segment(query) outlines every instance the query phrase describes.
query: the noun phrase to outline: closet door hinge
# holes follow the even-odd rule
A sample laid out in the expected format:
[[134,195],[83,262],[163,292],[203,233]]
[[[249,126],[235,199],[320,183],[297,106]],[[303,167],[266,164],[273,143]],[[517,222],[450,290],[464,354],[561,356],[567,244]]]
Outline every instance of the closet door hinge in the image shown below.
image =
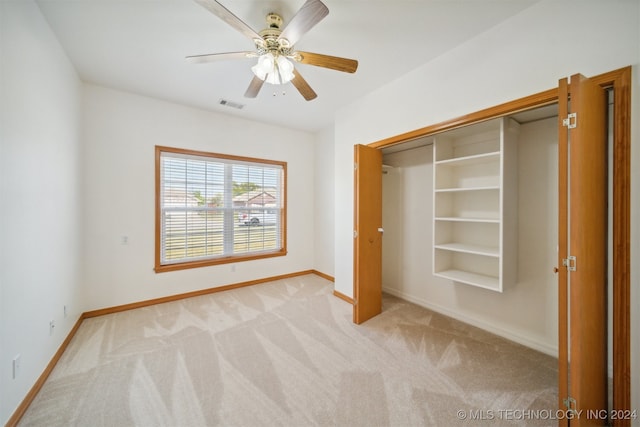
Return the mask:
[[573,414],[574,416],[578,416],[578,412],[576,408],[576,403],[577,403],[575,399],[570,396],[564,399],[563,398],[563,403],[567,409],[567,413]]
[[575,256],[568,256],[568,258],[565,258],[561,261],[563,262],[563,266],[567,268],[567,271],[576,271],[577,267],[577,263],[576,258]]
[[358,233],[355,229],[353,232],[353,237],[354,239],[358,237]]
[[564,126],[569,128],[567,129],[572,129],[577,127],[577,113],[571,113],[569,114],[568,114],[567,118],[563,119],[562,124]]
[[356,163],[354,163],[354,170],[357,170],[358,168],[358,164]]

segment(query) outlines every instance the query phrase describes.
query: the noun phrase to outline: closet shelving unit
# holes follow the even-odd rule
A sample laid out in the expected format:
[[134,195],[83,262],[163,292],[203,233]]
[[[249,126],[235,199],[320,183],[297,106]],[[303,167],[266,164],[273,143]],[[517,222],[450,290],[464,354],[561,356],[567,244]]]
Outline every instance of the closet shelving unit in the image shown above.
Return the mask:
[[517,143],[518,123],[508,118],[501,118],[436,135],[434,140],[433,243],[433,263],[434,275],[454,281],[501,292],[505,284],[515,281],[517,272]]

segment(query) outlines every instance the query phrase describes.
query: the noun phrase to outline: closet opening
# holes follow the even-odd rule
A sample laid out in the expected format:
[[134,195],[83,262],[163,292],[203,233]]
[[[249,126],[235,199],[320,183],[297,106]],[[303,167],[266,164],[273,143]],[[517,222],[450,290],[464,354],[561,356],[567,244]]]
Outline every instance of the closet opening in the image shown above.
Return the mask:
[[[557,357],[557,279],[553,269],[557,262],[558,205],[557,106],[552,105],[436,134],[382,149],[386,172],[383,176],[383,225],[384,229],[382,275],[383,291],[502,336],[531,348]],[[509,135],[500,147],[500,125],[507,126]]]
[[[488,295],[509,300],[511,294],[522,292],[521,297],[558,307],[554,268],[560,268],[556,257],[558,248],[552,246],[555,240],[547,232],[549,228],[558,227],[557,211],[551,214],[558,190],[553,181],[557,179],[557,135],[560,122],[557,110],[560,92],[557,88],[537,94],[372,143],[368,147],[378,149],[383,156],[383,223],[385,228],[382,276],[384,290],[406,299],[455,317],[463,310],[472,310],[474,317],[463,319],[487,329],[496,328],[499,335],[505,335],[503,328],[491,321],[497,304],[487,306]],[[543,284],[530,288],[518,282],[514,288],[505,285],[502,292],[490,290],[460,282],[442,289],[416,290],[416,285],[406,278],[417,277],[432,278],[433,252],[433,235],[434,195],[425,190],[434,187],[433,152],[436,137],[446,132],[500,118],[515,120],[524,132],[524,142],[518,143],[518,234],[517,253],[518,281],[538,281]],[[608,279],[607,298],[609,409],[630,410],[630,126],[631,68],[627,67],[593,77],[591,81],[609,91],[608,162]],[[515,310],[508,303],[499,307],[498,316],[516,315],[541,321],[526,329],[521,321],[510,326],[509,333],[515,331],[524,344],[548,354],[553,354],[557,351],[544,334],[551,332],[558,323],[558,310],[550,310],[542,317],[528,306],[525,311]],[[554,137],[535,147],[527,139],[535,140],[547,132]],[[431,239],[430,257],[419,252],[418,245]],[[432,301],[449,303],[459,311],[451,313]],[[469,254],[462,254],[456,262],[448,261],[450,266],[458,267]],[[463,229],[453,240],[453,244],[462,235],[479,235]],[[494,267],[476,269],[475,274],[495,271]],[[391,237],[393,233],[406,236],[406,240]],[[560,395],[558,408],[563,408],[563,399]],[[481,240],[485,246],[491,246],[490,240]],[[627,425],[623,420],[612,425]],[[389,222],[394,216],[403,220]],[[535,267],[544,264],[542,272]],[[353,285],[357,290],[357,276]],[[395,185],[399,190],[390,191]],[[543,228],[544,232],[533,232]]]
[[[382,253],[382,288],[385,292],[491,332],[557,358],[558,328],[557,240],[558,230],[558,105],[554,104],[509,115],[497,120],[508,122],[517,135],[509,140],[508,161],[515,164],[501,166],[511,174],[507,179],[513,187],[501,202],[498,190],[484,189],[493,186],[501,168],[495,148],[483,138],[495,124],[490,121],[432,135],[381,149],[383,156],[382,224],[385,230]],[[610,408],[612,393],[612,264],[612,161],[613,133],[610,119],[608,138],[609,156],[609,223],[608,338]],[[495,284],[480,279],[458,282],[437,270],[451,261],[460,263],[458,270],[489,269],[488,275],[496,277]],[[448,144],[454,139],[459,142],[458,150],[463,154],[474,153],[464,163],[438,158],[438,144]],[[499,241],[502,224],[497,219],[500,202],[507,206],[503,212],[516,218],[501,255]],[[504,281],[498,292],[499,263],[504,264]],[[472,184],[484,188],[467,193],[466,187]],[[460,215],[472,215],[468,223]],[[611,119],[613,103],[609,101]],[[453,184],[462,187],[449,190]]]

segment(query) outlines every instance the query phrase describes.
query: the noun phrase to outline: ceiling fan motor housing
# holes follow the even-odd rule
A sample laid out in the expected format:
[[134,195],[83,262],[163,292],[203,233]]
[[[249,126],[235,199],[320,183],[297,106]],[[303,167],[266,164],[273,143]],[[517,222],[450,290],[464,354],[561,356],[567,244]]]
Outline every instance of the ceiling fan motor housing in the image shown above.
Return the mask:
[[271,13],[266,16],[267,26],[268,27],[259,32],[260,36],[266,41],[273,40],[275,41],[280,35],[282,31],[281,28],[283,22],[282,18],[278,15],[274,13]]
[[266,15],[267,28],[266,28],[259,32],[259,33],[263,40],[256,40],[256,47],[260,56],[268,52],[288,56],[292,53],[292,47],[287,40],[283,38],[279,38],[282,32],[281,28],[283,24],[283,20],[281,16],[275,13],[270,13]]
[[272,28],[279,29],[282,27],[283,21],[282,17],[279,15],[275,13],[270,13],[266,15],[266,20],[268,27],[268,28]]

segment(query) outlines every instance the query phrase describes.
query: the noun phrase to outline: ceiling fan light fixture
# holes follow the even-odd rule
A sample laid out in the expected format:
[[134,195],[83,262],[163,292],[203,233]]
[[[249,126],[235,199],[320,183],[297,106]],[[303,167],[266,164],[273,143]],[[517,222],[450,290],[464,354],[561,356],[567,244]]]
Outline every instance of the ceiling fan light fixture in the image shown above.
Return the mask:
[[268,83],[276,85],[288,83],[290,81],[294,78],[294,66],[287,58],[281,55],[275,55],[271,52],[269,52],[259,57],[257,64],[251,68],[252,72],[260,79]]

